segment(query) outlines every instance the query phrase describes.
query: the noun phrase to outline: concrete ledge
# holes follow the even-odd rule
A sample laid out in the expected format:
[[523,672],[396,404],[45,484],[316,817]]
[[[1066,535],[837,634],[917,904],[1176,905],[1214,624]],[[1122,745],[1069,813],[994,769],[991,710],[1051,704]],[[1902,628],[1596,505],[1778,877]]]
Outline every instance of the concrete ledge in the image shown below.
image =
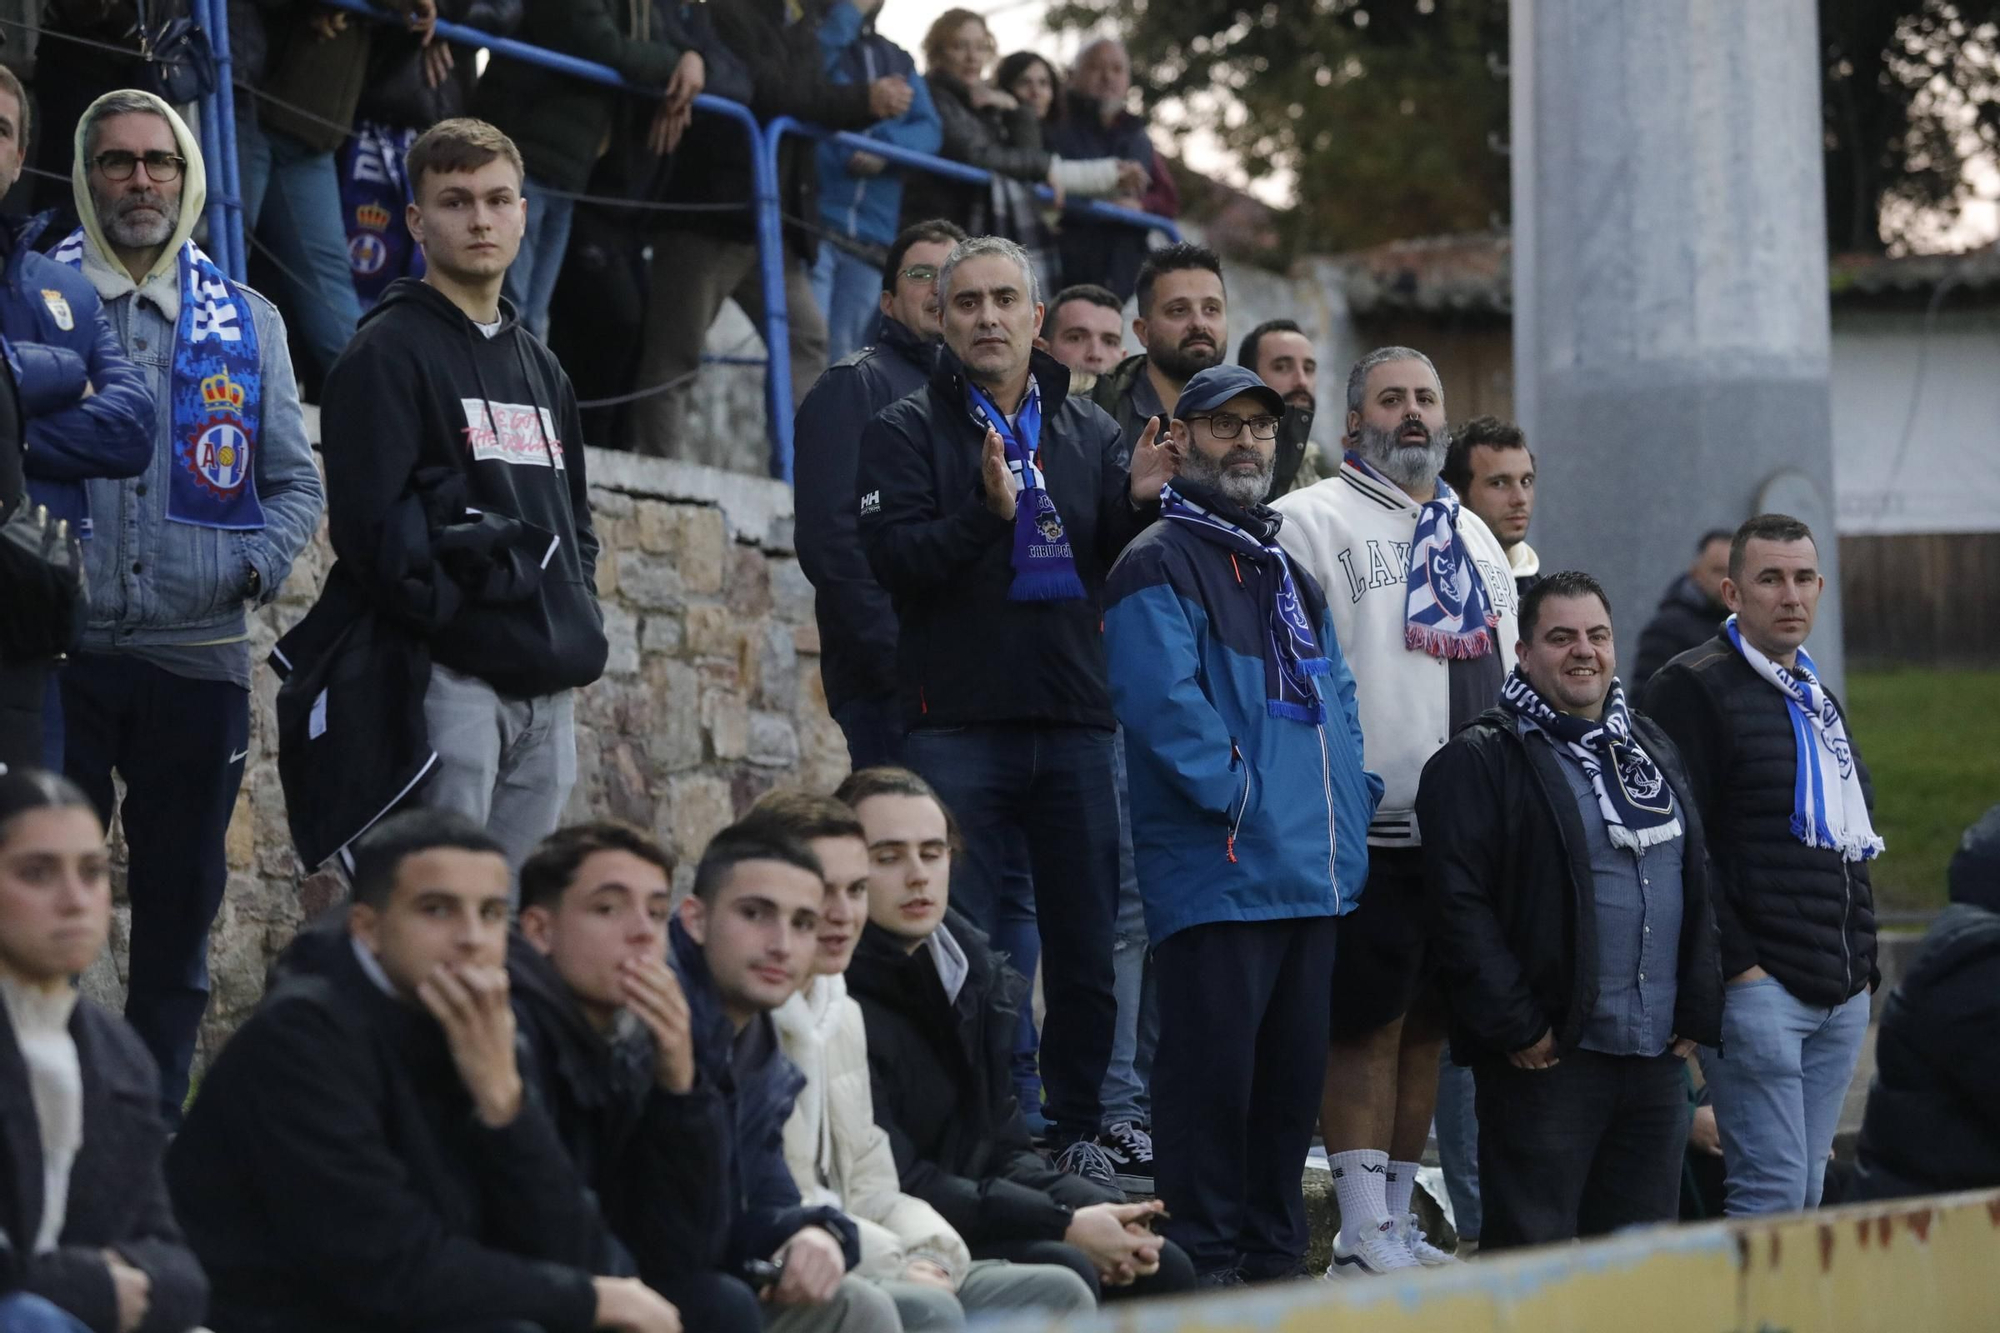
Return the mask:
[[778,552],[793,550],[794,503],[790,486],[773,479],[680,461],[589,447],[585,454],[591,486],[641,498],[710,505],[721,508],[730,539]]
[[[1887,1329],[1982,1333],[1997,1326],[1993,1257],[2000,1245],[1999,1190],[1881,1204],[1866,1204],[1749,1222],[1655,1227],[1587,1243],[1480,1258],[1461,1266],[1372,1280],[1300,1283],[1117,1307],[1058,1327],[1136,1333],[1323,1333],[1365,1328],[1372,1333],[1741,1333],[1878,1333]],[[1048,1328],[1050,1324],[1015,1322],[1013,1329]]]

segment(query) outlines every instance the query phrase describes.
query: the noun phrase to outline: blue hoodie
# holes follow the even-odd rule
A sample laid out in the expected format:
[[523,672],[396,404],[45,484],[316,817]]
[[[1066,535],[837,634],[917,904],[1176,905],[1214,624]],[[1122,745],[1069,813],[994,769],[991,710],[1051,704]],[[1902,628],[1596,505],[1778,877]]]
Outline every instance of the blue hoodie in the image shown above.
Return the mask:
[[[869,137],[916,152],[935,153],[942,142],[941,123],[924,80],[917,76],[914,59],[889,39],[878,34],[850,0],[838,0],[822,19],[818,32],[823,65],[831,82],[838,84],[868,84],[879,78],[901,75],[910,85],[914,97],[902,117],[878,122],[864,132]],[[850,150],[823,142],[817,150],[821,224],[835,234],[877,246],[891,245],[900,228],[902,177],[893,169],[874,176],[855,176],[847,168]]]

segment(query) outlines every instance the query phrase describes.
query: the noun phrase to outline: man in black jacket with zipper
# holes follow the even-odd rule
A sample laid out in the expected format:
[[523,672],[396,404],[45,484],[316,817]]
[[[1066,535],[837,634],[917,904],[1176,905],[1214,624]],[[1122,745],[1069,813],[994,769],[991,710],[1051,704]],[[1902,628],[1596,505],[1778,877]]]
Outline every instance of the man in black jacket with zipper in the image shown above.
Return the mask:
[[522,1035],[523,1077],[548,1108],[572,1161],[593,1192],[607,1227],[609,1271],[634,1272],[674,1302],[688,1328],[751,1329],[762,1321],[754,1294],[739,1277],[722,1272],[730,1207],[724,1167],[729,1124],[720,1088],[698,1076],[688,1002],[666,961],[666,936],[672,913],[671,862],[660,846],[634,828],[616,823],[591,823],[563,828],[537,846],[521,869],[519,929],[509,942],[508,971],[514,1008]]
[[213,1064],[166,1164],[176,1212],[211,1282],[210,1325],[219,1333],[526,1333],[580,1333],[591,1328],[680,1333],[675,1309],[636,1279],[613,1275],[603,1221],[540,1099],[521,1076],[505,970],[510,870],[495,839],[449,811],[412,810],[384,819],[356,846],[352,906],[343,921],[302,933],[276,967],[277,983]]
[[1812,532],[1795,517],[1765,513],[1746,521],[1733,536],[1721,597],[1732,614],[1713,639],[1670,660],[1647,684],[1644,705],[1680,749],[1708,833],[1726,989],[1721,1049],[1703,1049],[1702,1061],[1724,1150],[1727,1214],[1737,1216],[1796,1211],[1819,1204],[1829,1152],[1870,1019],[1870,993],[1879,980],[1869,862],[1884,846],[1872,827],[1872,784],[1838,701],[1819,679],[1805,647],[1824,585]]
[[[327,378],[323,438],[332,543],[341,563],[386,615],[401,613],[406,579],[382,564],[385,550],[425,548],[463,594],[462,606],[441,628],[425,625],[432,665],[423,714],[438,761],[418,798],[432,807],[456,810],[493,831],[517,867],[537,841],[555,830],[576,776],[573,691],[599,677],[609,652],[595,586],[598,543],[591,525],[580,418],[570,381],[544,345],[520,325],[500,288],[526,225],[520,155],[510,139],[482,121],[445,120],[420,137],[408,155],[411,229],[426,254],[426,276],[392,284]],[[450,495],[456,502],[431,507],[423,534],[399,531],[413,493]],[[439,478],[463,479],[463,489],[440,487]],[[475,556],[466,535],[484,534]]]
[[1110,1185],[1115,1170],[1097,1141],[1115,1017],[1112,948],[1119,875],[1113,727],[1100,625],[1105,577],[1120,551],[1154,516],[1173,462],[1153,423],[1123,464],[1117,425],[1100,407],[1069,394],[1067,368],[1032,345],[1044,317],[1030,260],[1011,240],[981,236],[958,245],[938,275],[945,349],[927,386],[877,415],[863,436],[856,486],[861,541],[900,618],[897,667],[909,764],[936,787],[967,829],[959,904],[974,923],[990,931],[1000,911],[1002,881],[1027,845],[1042,936],[1047,1017],[1041,1050],[1047,1117],[1063,1166]]
[[1453,1014],[1452,1054],[1473,1068],[1476,1082],[1484,1249],[1543,1244],[1676,1217],[1688,1111],[1680,1069],[1695,1044],[1719,1039],[1722,1003],[1719,952],[1707,881],[1700,819],[1674,747],[1644,716],[1631,711],[1616,680],[1610,608],[1600,585],[1588,575],[1565,571],[1540,582],[1522,602],[1517,668],[1502,687],[1501,704],[1458,733],[1425,767],[1416,802],[1425,845],[1427,909]]
[[904,228],[891,248],[883,275],[880,323],[873,343],[830,367],[808,394],[797,416],[795,466],[796,544],[802,569],[815,588],[815,615],[821,638],[820,666],[828,709],[845,736],[854,770],[901,761],[903,726],[896,691],[896,616],[889,597],[870,570],[856,530],[855,475],[861,434],[879,411],[925,384],[933,369],[940,332],[936,290],[937,272],[965,232],[950,221],[936,219]]

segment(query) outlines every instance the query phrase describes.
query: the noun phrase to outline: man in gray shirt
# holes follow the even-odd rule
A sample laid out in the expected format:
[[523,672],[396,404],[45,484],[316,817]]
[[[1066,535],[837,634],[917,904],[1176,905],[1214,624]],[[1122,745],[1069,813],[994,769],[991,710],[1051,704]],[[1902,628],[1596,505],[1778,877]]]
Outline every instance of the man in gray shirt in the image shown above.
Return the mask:
[[1556,573],[1530,589],[1521,606],[1517,666],[1502,688],[1500,704],[1460,732],[1426,764],[1417,795],[1417,819],[1425,831],[1426,907],[1454,1020],[1450,1049],[1475,1071],[1484,1249],[1547,1243],[1675,1217],[1688,1112],[1679,1066],[1695,1043],[1712,1044],[1720,1033],[1723,978],[1699,820],[1677,750],[1651,721],[1631,710],[1617,682],[1609,600],[1589,574]]

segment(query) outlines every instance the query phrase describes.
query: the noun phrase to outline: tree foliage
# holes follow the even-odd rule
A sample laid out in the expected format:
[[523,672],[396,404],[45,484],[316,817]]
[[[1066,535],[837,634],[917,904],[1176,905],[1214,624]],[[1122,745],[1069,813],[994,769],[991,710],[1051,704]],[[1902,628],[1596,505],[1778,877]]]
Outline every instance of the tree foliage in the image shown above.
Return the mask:
[[[1297,182],[1290,243],[1305,250],[1351,250],[1390,239],[1504,225],[1509,210],[1507,0],[1275,0],[1259,5],[1227,0],[1060,0],[1051,6],[1050,24],[1069,29],[1113,28],[1126,33],[1136,75],[1155,104],[1171,104],[1175,134],[1210,130],[1253,177],[1282,170]],[[2000,150],[2000,0],[1819,0],[1824,77],[1828,233],[1835,250],[1927,247],[1968,199],[1967,160]]]

